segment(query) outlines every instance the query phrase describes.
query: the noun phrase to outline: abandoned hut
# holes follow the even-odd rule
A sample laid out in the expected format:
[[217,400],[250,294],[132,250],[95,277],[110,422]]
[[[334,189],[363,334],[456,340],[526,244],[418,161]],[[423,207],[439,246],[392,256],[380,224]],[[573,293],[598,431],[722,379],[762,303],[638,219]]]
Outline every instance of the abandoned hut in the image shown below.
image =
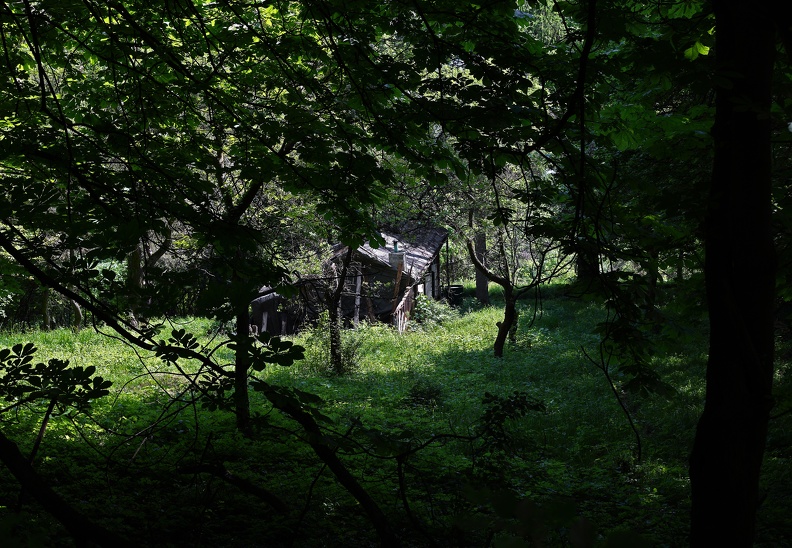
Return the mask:
[[266,330],[273,334],[294,333],[302,323],[316,320],[322,311],[327,309],[331,294],[342,284],[339,307],[341,316],[348,325],[356,325],[362,319],[391,323],[401,332],[405,329],[417,296],[422,294],[435,299],[441,298],[440,254],[448,236],[447,230],[437,228],[415,228],[399,232],[380,232],[386,246],[375,247],[367,243],[353,250],[345,274],[342,266],[350,248],[343,245],[334,246],[332,254],[324,263],[322,277],[303,277],[297,282],[298,295],[287,301],[267,288],[262,288],[263,295],[253,301],[251,323],[257,331]]
[[[405,328],[416,298],[420,293],[435,299],[441,298],[440,265],[440,253],[447,238],[447,231],[439,228],[421,228],[399,233],[380,233],[387,245],[375,248],[367,243],[353,251],[348,271],[343,281],[344,288],[340,305],[342,316],[355,325],[361,318],[390,322],[401,332]],[[348,249],[344,246],[337,246],[330,261],[337,273],[341,272],[340,266]]]

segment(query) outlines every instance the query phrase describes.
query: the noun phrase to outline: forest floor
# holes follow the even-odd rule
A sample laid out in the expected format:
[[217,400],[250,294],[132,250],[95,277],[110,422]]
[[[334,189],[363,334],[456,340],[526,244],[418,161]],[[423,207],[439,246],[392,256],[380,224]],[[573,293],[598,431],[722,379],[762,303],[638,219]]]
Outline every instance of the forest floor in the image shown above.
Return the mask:
[[[703,402],[707,328],[702,296],[683,288],[664,288],[658,323],[645,329],[653,344],[652,367],[674,392],[667,395],[632,393],[621,388],[627,379],[613,360],[606,374],[586,356],[600,357],[596,325],[606,317],[602,302],[577,298],[568,286],[546,287],[534,322],[532,302],[521,302],[521,325],[501,360],[491,355],[497,322],[503,313],[496,291],[489,306],[481,306],[467,293],[461,309],[427,304],[413,330],[401,335],[382,325],[368,325],[344,332],[346,375],[328,375],[325,333],[318,327],[294,339],[306,347],[306,360],[289,367],[272,367],[261,374],[268,382],[314,394],[337,453],[378,503],[409,546],[687,546],[689,502],[688,458]],[[256,427],[252,438],[237,434],[231,412],[205,409],[195,401],[184,377],[153,355],[139,355],[120,341],[87,329],[75,334],[68,330],[0,332],[0,349],[31,340],[39,348],[35,359],[68,358],[73,366],[92,367],[114,383],[110,395],[94,402],[90,412],[54,416],[34,460],[35,469],[68,501],[93,520],[143,546],[376,546],[376,539],[357,502],[339,486],[304,441],[297,425],[280,415],[257,393],[251,394]],[[757,546],[792,547],[792,336],[783,323],[778,324],[777,407],[771,424],[762,482],[764,497],[758,516]],[[6,469],[0,470],[0,537],[21,546],[71,546],[71,540],[59,525],[20,490]],[[0,429],[29,455],[46,404],[0,416]],[[207,343],[219,326],[205,319],[189,319],[180,324]],[[268,496],[273,494],[285,507],[276,510]],[[218,357],[232,361],[231,352],[221,348]]]

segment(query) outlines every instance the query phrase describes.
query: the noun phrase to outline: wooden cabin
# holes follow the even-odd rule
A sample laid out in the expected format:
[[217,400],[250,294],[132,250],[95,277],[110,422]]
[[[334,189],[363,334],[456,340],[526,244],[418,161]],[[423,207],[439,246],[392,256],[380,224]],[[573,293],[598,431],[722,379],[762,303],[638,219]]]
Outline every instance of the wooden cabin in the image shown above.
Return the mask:
[[439,228],[411,228],[398,232],[380,232],[387,245],[375,248],[367,243],[354,250],[345,277],[341,279],[343,261],[349,250],[346,245],[335,245],[330,256],[324,263],[324,276],[303,277],[297,282],[298,296],[287,301],[267,288],[262,288],[262,296],[252,302],[251,326],[256,331],[266,330],[273,334],[292,334],[303,324],[316,320],[321,312],[327,308],[329,294],[343,284],[340,306],[342,316],[348,325],[356,325],[362,320],[390,322],[401,332],[405,330],[417,296],[423,294],[435,299],[441,299],[440,256],[448,237],[447,231]]
[[[440,254],[448,236],[447,230],[437,228],[417,228],[399,233],[381,232],[386,246],[376,248],[366,244],[354,250],[344,284],[341,303],[342,316],[355,325],[361,319],[376,320],[391,323],[401,332],[405,329],[417,296],[422,294],[435,299],[441,299]],[[345,246],[337,246],[330,261],[334,272],[340,273],[343,260],[349,249]]]

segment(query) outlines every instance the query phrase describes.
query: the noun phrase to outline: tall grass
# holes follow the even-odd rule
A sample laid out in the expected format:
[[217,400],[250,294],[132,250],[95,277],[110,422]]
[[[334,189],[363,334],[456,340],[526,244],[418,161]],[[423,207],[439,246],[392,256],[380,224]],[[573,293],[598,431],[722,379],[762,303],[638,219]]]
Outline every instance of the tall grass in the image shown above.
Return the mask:
[[[402,472],[412,509],[433,535],[451,535],[470,510],[478,508],[472,539],[489,528],[498,539],[509,540],[467,489],[502,490],[523,500],[551,506],[562,497],[573,515],[582,516],[603,535],[625,528],[670,547],[686,543],[688,498],[687,457],[703,399],[706,324],[666,308],[668,323],[701,326],[686,338],[660,333],[654,367],[678,392],[671,400],[623,395],[642,437],[645,458],[639,463],[634,460],[634,436],[605,377],[585,359],[583,351],[596,352],[598,340],[592,329],[605,315],[599,302],[574,299],[561,286],[550,288],[535,323],[519,326],[516,342],[507,347],[504,358],[494,359],[492,348],[503,303],[479,306],[468,293],[461,309],[400,335],[382,324],[365,324],[343,336],[354,345],[355,366],[345,375],[326,375],[317,367],[323,338],[315,331],[294,338],[318,355],[289,367],[270,367],[261,374],[270,382],[311,392],[322,398],[321,411],[333,420],[330,430],[355,442],[341,451],[348,464],[394,517],[402,514],[395,463],[381,456],[430,443],[411,456]],[[339,491],[304,444],[285,432],[297,432],[294,424],[272,412],[267,402],[253,393],[253,411],[262,427],[256,439],[243,439],[235,432],[233,417],[227,412],[210,413],[188,402],[183,380],[154,356],[137,354],[124,343],[87,329],[75,334],[70,331],[0,333],[0,347],[31,341],[39,348],[39,358],[60,357],[80,366],[96,365],[98,373],[115,382],[113,395],[98,403],[92,418],[58,418],[43,453],[50,459],[39,464],[43,474],[58,474],[57,458],[65,461],[77,451],[87,470],[104,466],[112,480],[85,485],[78,472],[67,486],[76,494],[83,488],[114,491],[135,482],[116,467],[122,461],[146,478],[151,491],[138,500],[121,495],[117,512],[131,512],[130,526],[118,525],[134,537],[134,526],[150,514],[149,509],[175,503],[200,515],[179,520],[158,517],[154,525],[174,532],[183,542],[199,534],[222,543],[223,532],[201,518],[209,507],[217,516],[248,515],[243,496],[226,487],[217,492],[222,504],[206,499],[208,484],[197,476],[175,478],[168,470],[198,460],[221,462],[255,483],[281,493],[296,507],[304,507],[301,524],[311,523],[315,531],[300,529],[305,545],[320,545],[321,531],[360,529],[359,515],[345,494]],[[483,403],[486,393],[504,402],[516,392],[543,405],[543,410],[518,414],[504,422],[504,438],[487,446],[478,436],[491,403]],[[254,532],[277,546],[295,525],[275,518]],[[4,423],[3,428],[28,445],[37,414]],[[217,327],[205,320],[188,320],[184,324],[207,343]],[[115,513],[105,505],[94,509],[109,520]],[[155,482],[158,477],[177,483],[168,489]],[[773,454],[775,475],[782,474],[777,452]],[[531,316],[530,303],[521,303],[524,319]],[[563,539],[569,520],[551,538]],[[231,362],[231,352],[223,348],[217,355]],[[0,486],[14,483],[0,476]],[[91,445],[77,445],[80,436]],[[513,515],[503,523],[520,522]]]

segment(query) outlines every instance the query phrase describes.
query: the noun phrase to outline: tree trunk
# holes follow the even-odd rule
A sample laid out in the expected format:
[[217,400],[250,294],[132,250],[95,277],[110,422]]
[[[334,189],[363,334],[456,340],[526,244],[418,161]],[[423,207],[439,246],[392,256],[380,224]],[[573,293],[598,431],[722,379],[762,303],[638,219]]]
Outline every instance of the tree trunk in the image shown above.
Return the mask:
[[71,327],[73,331],[77,332],[81,329],[83,320],[84,318],[81,306],[74,300],[70,299],[72,311]]
[[503,356],[505,343],[510,334],[512,327],[517,322],[516,299],[512,291],[508,288],[504,287],[504,294],[505,302],[504,317],[503,321],[497,323],[498,331],[494,345],[494,355],[499,358]]
[[328,298],[328,310],[330,338],[330,350],[331,368],[337,374],[342,374],[344,371],[344,367],[342,351],[341,322],[339,310],[344,287],[345,280],[354,250],[349,248],[343,260],[341,272],[337,280],[337,285]]
[[41,306],[42,324],[42,330],[48,331],[52,329],[52,320],[50,312],[50,306],[51,289],[48,287],[44,287],[43,290],[40,306]]
[[675,277],[676,282],[680,283],[684,281],[684,259],[685,255],[684,250],[680,249],[678,253],[678,261],[677,265],[676,278]]
[[651,310],[655,306],[657,298],[657,290],[658,284],[661,278],[659,270],[659,253],[655,248],[647,250],[648,258],[646,267],[647,273],[647,293],[646,297],[647,301],[647,305]]
[[343,357],[341,349],[342,344],[340,318],[337,305],[329,307],[328,314],[329,319],[330,353],[331,367],[333,372],[337,374],[342,374],[344,366],[343,361]]
[[[475,271],[476,275],[476,299],[482,304],[489,304],[488,286],[489,281],[485,273],[476,267]],[[487,251],[486,240],[486,233],[480,232],[475,235],[475,252],[477,257],[481,260],[482,264],[486,265],[486,255]]]
[[127,273],[126,286],[128,294],[130,319],[133,325],[137,328],[140,303],[140,294],[143,282],[142,258],[143,258],[141,245],[139,244],[126,256],[127,266]]
[[771,236],[771,175],[770,118],[771,80],[775,44],[774,23],[767,13],[769,2],[750,3],[745,0],[715,1],[719,79],[723,86],[717,89],[715,125],[713,129],[715,156],[705,244],[705,276],[711,328],[705,408],[698,425],[690,466],[692,494],[691,546],[752,546],[758,500],[758,486],[771,405],[774,336],[773,325],[775,262]]
[[[71,322],[71,327],[74,332],[81,330],[83,319],[84,319],[82,309],[78,302],[73,299],[69,299],[71,306],[72,313]],[[75,257],[75,249],[69,249],[70,272],[73,276],[74,271]],[[74,291],[74,285],[69,287]]]
[[576,274],[577,282],[583,286],[587,286],[595,282],[600,274],[599,267],[599,259],[596,253],[587,246],[579,246],[577,253],[575,265],[576,265]]
[[359,324],[360,316],[361,295],[362,287],[362,275],[359,271],[355,277],[355,283],[356,287],[355,292],[354,315],[354,326],[357,328]]
[[[477,254],[472,240],[468,239],[466,243],[469,255],[477,270],[485,274],[488,279],[498,284],[503,288],[505,304],[504,317],[503,321],[496,323],[498,331],[494,345],[494,355],[499,358],[503,356],[505,342],[517,320],[516,301],[515,288],[510,278],[506,276],[499,276],[485,266],[482,262]],[[501,257],[504,262],[504,272],[509,272],[508,265],[505,258],[505,251],[501,245]]]
[[248,387],[248,375],[251,364],[251,351],[252,339],[249,335],[249,316],[247,303],[245,306],[237,305],[236,326],[237,337],[235,355],[234,386],[234,393],[233,397],[237,428],[241,432],[246,435],[250,435],[250,407]]

